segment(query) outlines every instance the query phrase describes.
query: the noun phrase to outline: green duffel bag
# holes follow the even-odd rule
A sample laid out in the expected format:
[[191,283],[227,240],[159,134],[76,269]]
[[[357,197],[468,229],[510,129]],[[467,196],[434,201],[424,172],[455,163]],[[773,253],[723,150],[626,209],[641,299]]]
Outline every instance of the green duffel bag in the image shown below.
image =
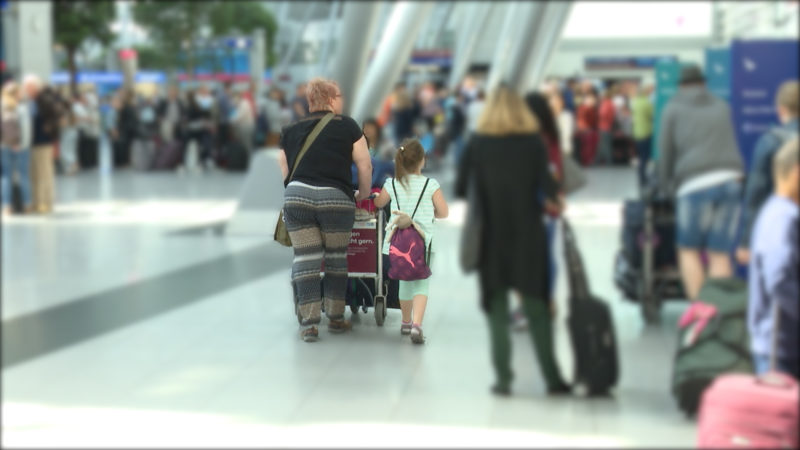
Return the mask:
[[753,373],[754,369],[750,352],[750,344],[746,321],[747,313],[748,293],[747,284],[739,279],[708,279],[704,284],[698,296],[699,301],[716,307],[716,312],[707,322],[698,335],[695,328],[702,326],[702,321],[694,321],[689,325],[679,329],[677,351],[674,363],[672,383],[672,391],[680,409],[690,417],[695,415],[703,392],[719,374],[732,372]]

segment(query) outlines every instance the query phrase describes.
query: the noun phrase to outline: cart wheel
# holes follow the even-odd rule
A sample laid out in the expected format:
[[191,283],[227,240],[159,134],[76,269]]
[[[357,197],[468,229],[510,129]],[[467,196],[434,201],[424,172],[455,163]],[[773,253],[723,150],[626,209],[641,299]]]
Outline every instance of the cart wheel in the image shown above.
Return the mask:
[[376,296],[374,303],[375,304],[374,313],[377,326],[383,326],[385,320],[386,314],[386,304],[385,297],[381,296]]

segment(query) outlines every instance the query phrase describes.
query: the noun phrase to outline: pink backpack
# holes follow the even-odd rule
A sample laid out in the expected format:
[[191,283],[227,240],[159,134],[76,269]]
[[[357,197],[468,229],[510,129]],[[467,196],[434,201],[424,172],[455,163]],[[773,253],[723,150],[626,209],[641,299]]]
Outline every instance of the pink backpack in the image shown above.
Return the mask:
[[[429,248],[426,249],[425,240],[414,226],[403,229],[396,229],[390,240],[389,263],[388,277],[393,280],[412,281],[427,279],[432,274],[428,264]],[[429,181],[427,179],[411,217],[412,221],[423,197]],[[392,179],[392,186],[397,204],[397,209],[401,211],[395,186]]]

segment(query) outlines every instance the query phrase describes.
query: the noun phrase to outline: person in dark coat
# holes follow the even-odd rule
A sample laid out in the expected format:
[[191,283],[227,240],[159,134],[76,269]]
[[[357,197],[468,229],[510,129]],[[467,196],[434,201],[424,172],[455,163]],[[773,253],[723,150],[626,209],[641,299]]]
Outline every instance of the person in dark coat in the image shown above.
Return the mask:
[[135,95],[133,91],[127,89],[121,92],[121,105],[119,113],[117,117],[118,145],[118,149],[115,149],[114,162],[115,166],[125,167],[130,164],[131,147],[139,132],[139,120],[135,105]]
[[508,292],[513,289],[521,294],[534,346],[549,394],[570,393],[570,387],[564,382],[554,356],[551,308],[549,297],[549,277],[547,241],[542,218],[545,206],[560,211],[563,207],[558,197],[558,187],[550,172],[546,147],[538,134],[538,123],[522,98],[503,85],[490,97],[479,119],[477,129],[468,142],[458,170],[456,196],[465,199],[469,183],[474,182],[482,213],[482,232],[479,267],[481,290],[481,304],[489,322],[492,358],[497,380],[491,389],[495,394],[509,395],[513,374],[510,366],[511,344],[509,332],[509,315]]

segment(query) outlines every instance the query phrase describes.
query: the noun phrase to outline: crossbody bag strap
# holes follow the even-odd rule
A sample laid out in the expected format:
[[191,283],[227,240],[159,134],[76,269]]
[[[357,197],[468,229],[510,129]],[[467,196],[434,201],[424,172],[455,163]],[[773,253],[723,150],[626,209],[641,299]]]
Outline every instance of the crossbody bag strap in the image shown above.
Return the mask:
[[317,124],[306,139],[295,161],[291,172],[288,181],[291,181],[296,171],[300,161],[326,125],[330,122],[335,115],[332,113],[327,113]]

